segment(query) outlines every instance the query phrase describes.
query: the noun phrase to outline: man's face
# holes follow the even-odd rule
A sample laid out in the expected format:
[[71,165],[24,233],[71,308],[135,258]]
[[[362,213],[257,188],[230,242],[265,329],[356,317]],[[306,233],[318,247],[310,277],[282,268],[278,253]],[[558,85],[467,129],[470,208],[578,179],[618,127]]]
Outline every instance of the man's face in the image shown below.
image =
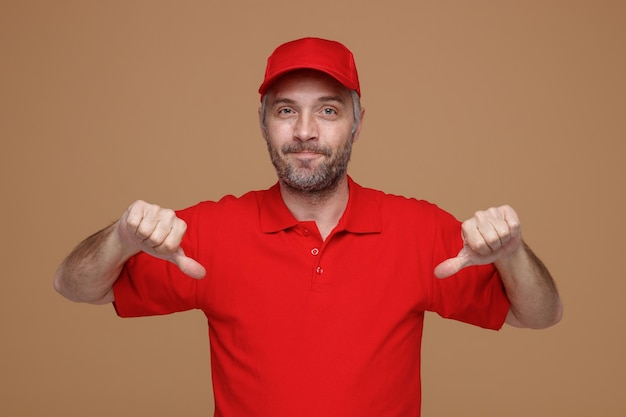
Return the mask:
[[267,94],[264,134],[272,162],[276,169],[280,182],[294,191],[301,192],[320,192],[334,189],[340,179],[345,176],[353,142],[357,137],[360,126],[354,126],[353,102],[351,92],[331,77],[318,71],[304,70],[290,73],[274,83]]

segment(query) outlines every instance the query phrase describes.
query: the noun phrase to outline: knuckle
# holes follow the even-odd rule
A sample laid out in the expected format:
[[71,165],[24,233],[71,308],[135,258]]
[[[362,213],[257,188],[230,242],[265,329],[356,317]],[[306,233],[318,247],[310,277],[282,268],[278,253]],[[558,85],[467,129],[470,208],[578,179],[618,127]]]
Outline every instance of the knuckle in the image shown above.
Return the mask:
[[477,220],[478,219],[484,218],[486,211],[482,210],[479,210],[474,212],[474,216]]
[[141,200],[137,200],[133,202],[132,202],[128,208],[128,210],[133,210],[142,207],[146,204],[145,201]]
[[491,251],[500,246],[501,245],[501,241],[499,237],[495,236],[496,237],[489,237],[486,241],[486,245],[485,243],[486,249],[487,249]]
[[159,210],[162,217],[168,219],[173,219],[175,216],[176,218],[174,210],[167,208],[163,208],[159,207]]
[[475,229],[476,227],[476,217],[474,217],[463,222],[461,226],[462,230],[464,233],[468,233]]
[[168,239],[164,241],[160,247],[160,250],[166,253],[171,253],[175,252],[178,248],[179,246],[179,242],[172,240]]
[[139,224],[135,231],[135,235],[142,239],[143,240],[148,240],[152,234],[152,230],[147,228],[145,224],[146,223],[143,223]]
[[157,204],[148,204],[146,207],[146,213],[151,216],[158,216],[159,214],[163,209]]
[[124,218],[124,224],[126,229],[134,232],[137,228],[139,225],[139,220],[137,216],[132,216],[131,213],[127,213]]

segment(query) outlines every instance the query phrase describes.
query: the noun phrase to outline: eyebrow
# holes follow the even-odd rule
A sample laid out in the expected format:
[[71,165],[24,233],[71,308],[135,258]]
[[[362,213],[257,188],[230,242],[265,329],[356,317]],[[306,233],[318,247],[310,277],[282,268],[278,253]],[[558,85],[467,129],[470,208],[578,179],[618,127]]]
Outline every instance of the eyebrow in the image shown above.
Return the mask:
[[288,105],[296,103],[295,102],[295,101],[291,99],[285,98],[281,98],[274,100],[271,104],[272,107],[283,104],[288,104]]
[[319,98],[318,101],[321,102],[325,102],[334,101],[342,103],[344,102],[344,99],[340,96],[336,95],[338,96],[324,96]]
[[[327,96],[318,97],[317,101],[321,103],[332,102],[344,103],[345,101],[341,96],[337,95],[331,95]],[[278,98],[272,102],[272,107],[283,104],[291,105],[296,103],[296,101],[288,98]]]

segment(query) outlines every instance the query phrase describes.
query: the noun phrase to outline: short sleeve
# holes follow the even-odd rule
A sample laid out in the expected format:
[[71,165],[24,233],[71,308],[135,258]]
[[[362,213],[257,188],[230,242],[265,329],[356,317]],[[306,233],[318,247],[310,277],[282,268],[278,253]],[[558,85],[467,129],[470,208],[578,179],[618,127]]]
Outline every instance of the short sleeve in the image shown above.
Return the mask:
[[152,257],[146,253],[141,253],[128,260],[113,287],[115,299],[114,304],[117,314],[121,317],[135,317],[168,314],[193,309],[196,305],[196,280],[185,275],[173,264],[163,260]]

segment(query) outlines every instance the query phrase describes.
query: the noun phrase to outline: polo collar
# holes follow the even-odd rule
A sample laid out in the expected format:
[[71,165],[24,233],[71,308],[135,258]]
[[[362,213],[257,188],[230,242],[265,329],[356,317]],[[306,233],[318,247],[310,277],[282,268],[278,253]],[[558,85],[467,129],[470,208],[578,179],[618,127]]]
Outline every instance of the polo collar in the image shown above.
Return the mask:
[[349,232],[356,233],[380,233],[382,230],[382,217],[380,209],[380,192],[365,188],[354,182],[350,176],[348,176],[348,181],[350,192],[348,204],[343,216],[340,220],[339,225],[344,225],[344,229]]
[[[380,209],[376,192],[362,187],[356,183],[348,175],[348,183],[350,192],[349,199],[346,209],[338,224],[337,231],[344,230],[353,233],[381,233],[382,226]],[[260,209],[260,222],[261,230],[265,233],[273,233],[296,226],[299,222],[291,213],[285,204],[280,193],[280,188],[278,182],[263,193],[263,198],[259,201]]]
[[259,201],[260,211],[260,224],[262,232],[267,233],[272,233],[288,229],[298,224],[297,220],[288,209],[281,196],[279,183],[275,183],[271,188],[260,194],[263,198]]

